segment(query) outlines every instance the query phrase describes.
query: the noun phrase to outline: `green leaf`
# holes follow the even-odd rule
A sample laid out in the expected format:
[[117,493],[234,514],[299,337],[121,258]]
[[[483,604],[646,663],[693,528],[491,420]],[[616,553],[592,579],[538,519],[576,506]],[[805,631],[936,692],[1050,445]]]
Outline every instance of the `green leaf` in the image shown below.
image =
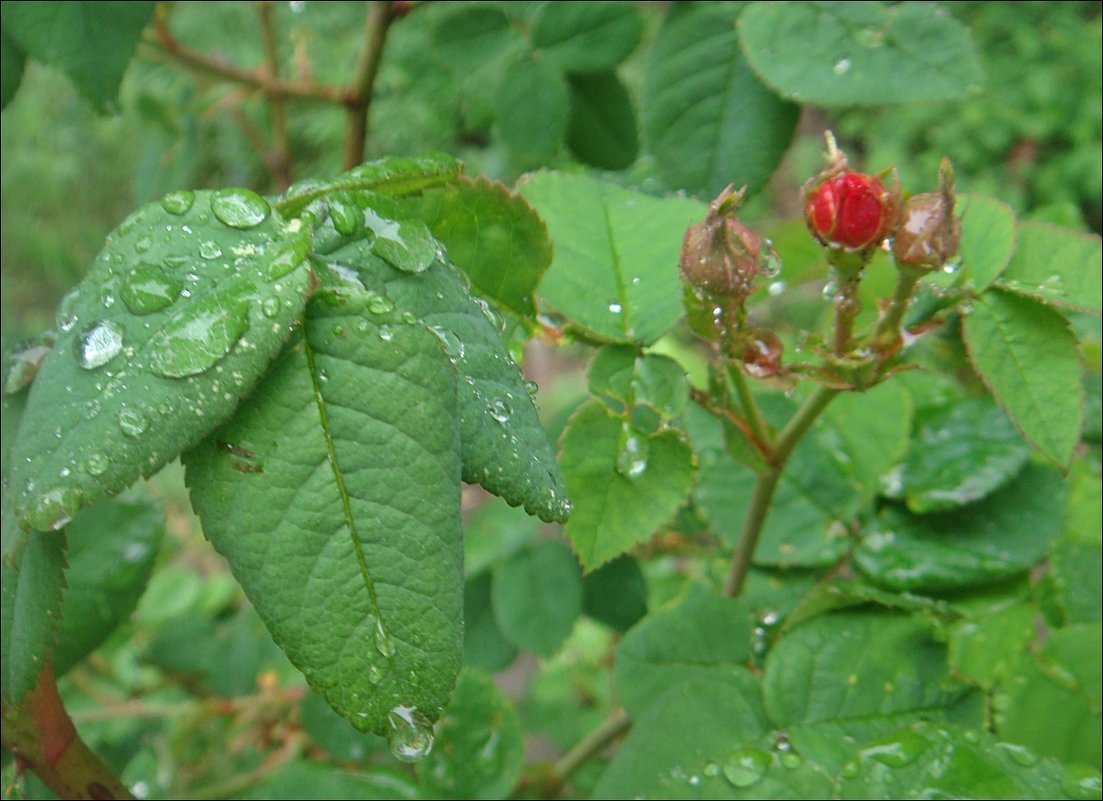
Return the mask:
[[1103,540],[1098,522],[1103,516],[1103,501],[1099,479],[1085,470],[1077,470],[1070,478],[1068,484],[1068,497],[1062,534],[1051,546],[1048,568],[1042,582],[1047,615],[1059,625],[1083,622],[1097,622],[1103,619],[1103,583],[1100,579],[1103,574]]
[[629,632],[617,648],[615,678],[619,699],[636,721],[664,691],[683,682],[694,686],[709,679],[725,679],[741,671],[752,656],[753,618],[745,603],[715,595],[700,587],[694,587],[686,599],[676,606],[655,613]]
[[1,566],[0,597],[2,601],[0,646],[3,650],[0,665],[0,693],[6,703],[18,704],[35,685],[39,674],[53,653],[61,625],[62,599],[65,583],[65,537],[63,533],[34,533],[15,557],[14,565],[5,560]]
[[647,613],[647,590],[646,581],[638,562],[630,556],[624,555],[585,575],[583,579],[584,601],[584,610],[586,614],[620,632],[626,631],[642,619]]
[[490,572],[485,572],[466,580],[464,595],[464,665],[496,672],[504,669],[512,663],[517,654],[517,648],[505,635],[499,627],[493,613],[491,589],[492,581]]
[[502,8],[488,4],[456,4],[444,7],[449,11],[438,16],[433,22],[430,33],[433,54],[442,65],[467,73],[475,72],[488,61],[502,55],[519,36],[511,27],[509,18]]
[[536,14],[531,31],[533,43],[540,56],[564,71],[574,73],[592,73],[611,69],[630,55],[640,41],[643,29],[643,21],[640,11],[631,4],[612,2],[557,2],[542,4]]
[[910,511],[919,514],[950,509],[982,499],[1013,479],[1028,461],[1030,450],[1001,409],[987,397],[977,397],[942,406],[923,408],[917,416],[915,436],[906,457],[886,479],[883,488],[888,497],[905,498]]
[[[570,106],[567,135],[567,143],[573,153],[582,161],[594,167],[610,170],[622,170],[631,166],[639,155],[639,145],[635,111],[628,89],[613,71],[569,76]],[[552,7],[562,4],[548,4]]]
[[165,530],[164,512],[160,505],[146,499],[126,500],[106,500],[84,510],[76,516],[68,528],[68,586],[64,595],[64,617],[53,662],[55,675],[61,675],[100,645],[135,609],[152,573],[160,542]]
[[113,105],[126,68],[153,13],[155,2],[91,2],[87,3],[14,3],[4,5],[3,26],[6,40],[9,36],[27,56],[59,68],[73,81],[81,95],[101,110]]
[[506,67],[495,97],[499,136],[507,151],[511,165],[519,171],[539,167],[553,160],[557,154],[566,134],[569,109],[569,96],[566,78],[549,61],[528,55],[514,60]]
[[586,570],[595,568],[646,540],[662,525],[670,521],[686,498],[693,481],[693,455],[682,434],[674,429],[663,429],[652,435],[637,432],[629,422],[609,413],[601,402],[591,399],[576,410],[562,436],[560,460],[568,490],[573,500],[573,512],[565,530]]
[[0,29],[0,109],[5,108],[13,98],[21,82],[24,70],[26,55],[8,34],[5,29]]
[[[843,768],[837,791],[840,798],[982,798],[1050,799],[1068,797],[1072,781],[1082,773],[1050,761],[1040,761],[1034,753],[1015,745],[1000,742],[992,734],[955,726],[933,726],[921,721],[874,740],[863,747]],[[1075,794],[1070,797],[1088,797]]]
[[752,194],[763,188],[781,160],[792,137],[799,115],[799,107],[778,97],[759,81],[740,52],[733,28],[741,6],[734,4],[699,4],[669,17],[660,31],[646,69],[642,103],[644,134],[666,184],[712,198],[729,184],[747,185]]
[[396,198],[418,193],[427,189],[452,183],[457,179],[462,171],[462,164],[449,155],[432,153],[412,158],[390,157],[366,162],[328,181],[307,179],[294,184],[277,200],[276,205],[280,213],[287,217],[297,216],[311,203],[336,191],[365,191]]
[[977,292],[985,290],[997,279],[1006,267],[1015,249],[1017,232],[1015,214],[1012,208],[1001,201],[982,195],[966,194],[958,197],[956,211],[961,220],[960,256]]
[[265,772],[262,780],[249,786],[248,791],[238,797],[245,799],[320,799],[350,798],[365,799],[406,799],[411,800],[419,798],[417,788],[408,776],[394,771],[376,768],[367,773],[358,773],[328,764],[304,760],[289,762],[271,772]]
[[289,337],[292,322],[300,317],[311,277],[305,258],[310,245],[309,229],[296,221],[287,224],[258,196],[245,189],[214,192],[177,192],[132,214],[114,233],[78,288],[62,302],[57,321],[61,332],[51,353],[43,360],[31,390],[24,422],[12,451],[16,515],[33,529],[48,530],[62,527],[82,505],[126,488],[140,475],[150,475],[227,419]]
[[535,538],[542,524],[522,509],[511,507],[503,502],[488,501],[479,506],[466,521],[464,537],[464,560],[465,574],[470,578],[486,571],[498,561],[521,549]]
[[1083,409],[1083,389],[1080,378],[1081,370],[1075,337],[1060,314],[1033,300],[1004,292],[990,291],[976,299],[972,312],[964,320],[964,337],[972,364],[1023,434],[1047,456],[1059,465],[1066,466],[1079,439]]
[[456,416],[456,378],[436,336],[418,326],[405,323],[395,314],[374,313],[368,299],[322,292],[309,304],[303,339],[275,365],[248,405],[233,420],[184,457],[193,504],[213,545],[223,554],[279,645],[333,707],[359,729],[390,736],[396,757],[411,758],[431,744],[428,726],[441,714],[459,670],[462,651],[462,550],[459,511],[459,428]]
[[546,221],[555,249],[555,258],[541,285],[539,296],[587,336],[600,340],[652,344],[682,316],[681,287],[677,266],[685,228],[704,217],[705,206],[687,198],[655,198],[629,191],[589,176],[542,172],[525,177],[518,188]]
[[725,680],[710,678],[691,684],[682,684],[661,695],[636,721],[635,725],[593,792],[594,798],[824,798],[832,796],[829,778],[811,765],[771,747],[766,734],[771,726],[763,711],[759,681],[741,668]]
[[495,618],[504,634],[518,647],[546,657],[553,655],[570,633],[575,621],[582,612],[583,598],[582,579],[577,563],[566,546],[557,540],[540,540],[528,548],[499,563],[493,571],[492,598]]
[[906,3],[890,7],[877,3],[844,3],[757,2],[749,6],[739,19],[739,39],[748,60],[761,79],[783,96],[800,102],[826,106],[875,105],[960,98],[979,91],[984,76],[968,28],[930,4]]
[[1103,312],[1103,247],[1099,236],[1038,222],[1022,222],[1018,229],[1018,244],[1008,266],[1000,277],[999,286],[1037,299],[1049,304],[1090,312],[1098,316]]
[[366,243],[354,241],[316,259],[325,280],[338,280],[341,294],[366,296],[369,307],[384,310],[394,307],[404,315],[416,318],[436,334],[461,378],[459,385],[459,405],[464,481],[477,484],[547,521],[565,522],[571,510],[560,472],[526,385],[496,327],[497,319],[484,302],[475,301],[454,268],[438,262],[419,275],[400,272],[372,254]]
[[881,584],[896,589],[937,591],[950,590],[990,583],[1030,568],[1044,558],[1049,542],[1060,533],[1065,490],[1060,474],[1052,468],[1030,464],[1014,480],[982,501],[948,512],[916,516],[895,508],[885,509],[862,540],[855,561],[862,571]]
[[527,317],[535,316],[534,292],[552,259],[552,247],[543,222],[523,197],[510,191],[503,185],[483,178],[471,179],[461,177],[456,182],[404,200],[403,205],[427,223],[434,236],[447,248],[449,260],[463,270],[479,293],[510,310]]
[[985,614],[963,620],[951,629],[948,642],[950,663],[956,674],[986,690],[991,690],[1007,675],[1011,665],[1016,663],[1022,650],[1033,640],[1036,615],[1036,610],[1031,604],[1019,602],[1007,607],[989,611]]
[[346,762],[362,762],[374,755],[381,755],[386,752],[387,745],[385,740],[374,735],[358,731],[328,705],[322,696],[308,688],[299,706],[299,718],[303,728],[315,744],[323,749],[333,758]]
[[433,751],[416,766],[419,785],[424,797],[447,799],[502,798],[508,796],[521,774],[523,754],[522,729],[516,714],[509,701],[488,676],[476,670],[465,669],[460,675],[453,697],[436,730],[437,744]]
[[1073,625],[1052,631],[1036,654],[1023,653],[1018,664],[1010,668],[1008,679],[993,703],[998,711],[996,722],[1001,737],[1026,746],[1037,753],[1067,762],[1083,762],[1099,768],[1103,757],[1100,686],[1101,682],[1100,654],[1103,650],[1100,624],[1096,622]]

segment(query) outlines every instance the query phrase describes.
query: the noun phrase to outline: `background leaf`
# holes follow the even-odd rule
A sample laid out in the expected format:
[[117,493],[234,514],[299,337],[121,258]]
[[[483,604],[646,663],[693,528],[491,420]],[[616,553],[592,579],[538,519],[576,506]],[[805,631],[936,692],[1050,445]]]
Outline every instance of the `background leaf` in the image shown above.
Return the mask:
[[731,182],[737,187],[746,184],[752,194],[762,189],[785,153],[798,121],[799,107],[778,97],[759,81],[740,52],[734,30],[740,3],[700,4],[671,14],[662,26],[647,65],[642,101],[643,127],[649,151],[656,157],[661,175],[669,186],[712,198]]
[[1015,213],[1011,207],[999,200],[981,195],[965,194],[958,197],[955,213],[961,218],[960,256],[978,292],[987,288],[996,280],[1006,267],[1015,249],[1017,233]]
[[[613,71],[569,76],[570,100],[570,115],[568,120],[567,143],[574,155],[589,165],[605,170],[624,170],[635,162],[639,152],[639,144],[635,110],[627,87]],[[549,4],[553,7],[562,4]]]
[[968,29],[952,17],[927,4],[910,2],[890,7],[877,3],[844,3],[757,2],[750,5],[739,18],[739,38],[749,63],[764,82],[789,99],[826,106],[873,105],[958,98],[979,90],[984,76]]
[[492,596],[495,619],[505,635],[518,647],[546,657],[552,655],[568,636],[582,610],[583,594],[580,572],[577,563],[563,543],[555,540],[541,540],[498,564],[493,573]]
[[565,77],[547,60],[526,56],[514,60],[506,67],[495,97],[499,136],[508,151],[510,163],[518,170],[532,169],[553,160],[563,142],[567,130],[569,107],[569,95]]
[[1103,312],[1103,248],[1099,236],[1037,222],[1022,222],[1018,229],[1018,243],[1010,262],[1000,278],[999,286],[1059,306],[1091,312],[1098,316]]
[[531,32],[533,44],[540,56],[568,73],[592,73],[611,69],[627,57],[637,46],[643,30],[643,20],[638,9],[633,5],[614,2],[568,2],[543,3],[536,13]]

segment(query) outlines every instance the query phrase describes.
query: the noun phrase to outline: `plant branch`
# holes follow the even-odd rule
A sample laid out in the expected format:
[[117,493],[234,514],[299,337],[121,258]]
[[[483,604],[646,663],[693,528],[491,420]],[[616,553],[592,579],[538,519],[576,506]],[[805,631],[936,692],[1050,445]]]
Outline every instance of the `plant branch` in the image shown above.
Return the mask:
[[[279,189],[285,189],[291,184],[290,142],[287,129],[284,97],[278,93],[266,92],[272,116],[273,136],[272,146],[268,161],[270,171]],[[256,5],[265,53],[264,69],[267,77],[279,81],[279,61],[272,15],[272,0],[259,0]]]
[[744,374],[738,365],[730,365],[728,369],[728,375],[737,392],[742,407],[755,441],[761,445],[763,451],[768,451],[771,446],[771,439],[758,406]]
[[347,90],[345,103],[347,116],[343,157],[344,169],[350,169],[363,161],[366,147],[368,115],[388,29],[396,17],[394,3],[389,0],[377,0],[370,4],[363,34],[363,41],[356,66],[353,81]]
[[589,759],[599,753],[611,743],[631,728],[631,721],[626,711],[622,708],[617,708],[607,718],[555,763],[552,769],[553,790],[561,787],[577,769]]
[[920,276],[909,271],[899,270],[893,295],[888,308],[879,321],[874,336],[874,345],[880,350],[890,350],[899,335],[903,317]]

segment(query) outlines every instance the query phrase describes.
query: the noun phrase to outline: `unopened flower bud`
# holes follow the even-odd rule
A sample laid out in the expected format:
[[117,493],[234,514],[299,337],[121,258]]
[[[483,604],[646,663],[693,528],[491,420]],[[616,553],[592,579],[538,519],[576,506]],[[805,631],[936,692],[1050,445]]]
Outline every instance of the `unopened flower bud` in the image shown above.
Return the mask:
[[680,260],[681,273],[688,284],[717,298],[734,298],[743,301],[756,289],[758,278],[776,273],[777,257],[770,243],[738,220],[736,210],[743,197],[743,189],[735,193],[730,185],[714,200],[704,221],[686,229]]
[[892,250],[898,266],[911,268],[925,273],[941,269],[958,251],[960,240],[960,222],[953,214],[954,204],[953,171],[948,159],[944,159],[940,168],[939,187],[938,192],[918,194],[910,198],[903,207],[899,226],[894,235]]
[[877,246],[892,232],[897,219],[899,193],[897,188],[887,189],[879,178],[859,173],[845,171],[841,172],[835,166],[805,184],[805,218],[810,231],[822,244],[853,251],[868,250]]

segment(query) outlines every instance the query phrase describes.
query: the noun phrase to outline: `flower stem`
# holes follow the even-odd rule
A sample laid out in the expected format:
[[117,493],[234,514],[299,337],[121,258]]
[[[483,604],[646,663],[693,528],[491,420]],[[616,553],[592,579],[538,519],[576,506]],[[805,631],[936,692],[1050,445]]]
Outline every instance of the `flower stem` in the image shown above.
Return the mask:
[[899,335],[904,314],[920,276],[904,270],[899,270],[893,296],[885,313],[879,321],[874,336],[874,342],[880,350],[890,349]]
[[622,708],[617,708],[608,717],[561,758],[552,768],[552,780],[557,788],[566,782],[575,770],[627,731],[631,726],[631,721],[626,711]]
[[861,307],[858,295],[858,290],[860,274],[856,275],[839,275],[838,292],[834,302],[835,322],[835,333],[834,348],[836,356],[844,356],[850,351],[853,335],[853,326]]
[[738,365],[730,365],[728,369],[728,375],[737,392],[740,402],[754,438],[764,451],[771,447],[771,438],[756,401],[751,391],[746,377]]

